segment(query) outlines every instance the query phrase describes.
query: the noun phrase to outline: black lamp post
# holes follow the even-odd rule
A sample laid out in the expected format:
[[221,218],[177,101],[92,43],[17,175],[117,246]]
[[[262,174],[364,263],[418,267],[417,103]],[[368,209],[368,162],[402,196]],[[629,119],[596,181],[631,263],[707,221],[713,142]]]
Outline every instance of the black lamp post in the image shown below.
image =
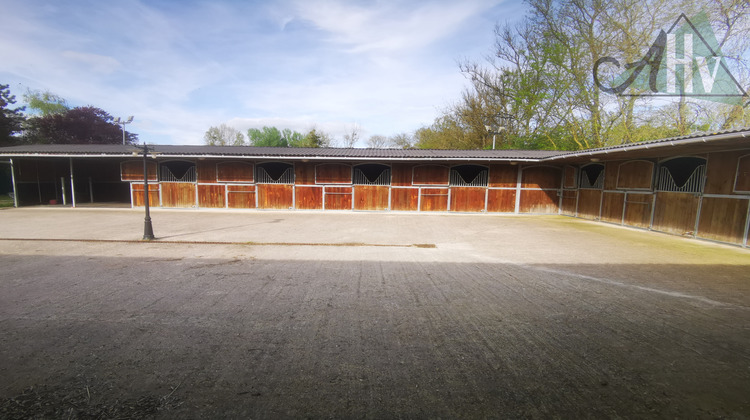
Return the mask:
[[144,142],[143,149],[143,159],[144,181],[144,192],[145,208],[144,231],[143,240],[155,240],[151,219],[150,217],[149,198],[148,173],[147,157],[148,151],[148,147]]

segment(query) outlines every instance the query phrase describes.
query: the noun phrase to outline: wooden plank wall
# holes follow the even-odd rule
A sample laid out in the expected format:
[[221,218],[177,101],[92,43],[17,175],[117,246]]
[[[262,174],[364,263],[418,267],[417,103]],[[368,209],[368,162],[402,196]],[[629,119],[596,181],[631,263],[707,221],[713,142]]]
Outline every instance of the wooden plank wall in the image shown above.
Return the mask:
[[196,206],[196,184],[192,183],[164,182],[160,184],[161,188],[162,207],[181,208],[188,208]]
[[226,206],[225,197],[225,191],[226,187],[223,185],[214,185],[198,184],[197,188],[198,198],[198,206],[204,208],[223,208]]
[[326,186],[324,191],[325,195],[324,197],[325,207],[326,210],[351,210],[353,201],[352,202],[353,189],[351,186],[343,187],[336,187]]
[[253,185],[226,185],[227,193],[227,207],[230,208],[245,209],[256,208],[256,190],[257,186]]
[[356,185],[354,188],[354,210],[388,210],[389,206],[389,197],[390,189],[388,186]]
[[295,208],[303,210],[316,210],[323,209],[323,195],[324,187],[316,186],[295,186]]
[[258,208],[265,209],[292,209],[294,205],[293,195],[294,196],[293,184],[259,184],[255,186],[258,196]]
[[548,213],[557,214],[559,209],[559,189],[561,185],[562,172],[560,168],[548,166],[531,166],[522,168],[519,208],[519,213]]
[[[143,207],[145,203],[145,189],[143,183],[132,183],[132,205],[135,207]],[[159,195],[160,191],[160,184],[149,184],[149,206],[158,207],[160,204],[160,199]]]
[[[143,159],[138,160],[131,160],[125,161],[120,163],[121,173],[121,181],[139,181],[143,182]],[[157,166],[156,162],[150,161],[147,163],[149,182],[157,180]]]
[[391,188],[391,210],[400,211],[415,211],[419,210],[419,188]]

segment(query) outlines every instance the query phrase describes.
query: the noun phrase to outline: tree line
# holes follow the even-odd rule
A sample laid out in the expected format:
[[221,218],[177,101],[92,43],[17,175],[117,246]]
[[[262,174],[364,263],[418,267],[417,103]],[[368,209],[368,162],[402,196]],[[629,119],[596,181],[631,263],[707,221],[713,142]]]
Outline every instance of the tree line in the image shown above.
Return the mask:
[[[48,91],[35,91],[29,90],[23,95],[27,106],[14,106],[17,101],[15,95],[12,95],[8,85],[0,84],[0,146],[7,146],[27,144],[123,144],[123,129],[117,124],[112,116],[102,109],[92,106],[70,107],[65,99]],[[137,134],[124,131],[124,141],[129,144],[135,144],[138,139]]]
[[[239,130],[226,124],[221,124],[217,126],[212,126],[204,133],[204,144],[215,146],[241,146],[245,145],[259,147],[307,147],[311,148],[328,147],[356,147],[361,139],[361,131],[357,125],[348,129],[341,139],[336,139],[328,133],[314,126],[304,133],[286,128],[281,129],[274,127],[250,128],[245,135]],[[364,141],[364,146],[372,148],[414,148],[415,141],[414,137],[407,133],[401,133],[388,137],[381,135],[372,135]]]

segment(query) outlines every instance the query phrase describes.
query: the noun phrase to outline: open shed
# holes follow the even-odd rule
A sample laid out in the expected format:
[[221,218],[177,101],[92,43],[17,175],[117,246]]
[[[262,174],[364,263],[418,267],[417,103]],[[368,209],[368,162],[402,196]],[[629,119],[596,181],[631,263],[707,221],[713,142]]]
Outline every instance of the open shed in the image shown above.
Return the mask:
[[[275,148],[234,146],[149,146],[147,165],[150,205],[164,208],[359,211],[463,212],[531,214],[560,214],[747,246],[750,217],[750,129],[695,135],[574,152],[515,150],[432,150],[410,149]],[[144,164],[142,147],[122,145],[29,145],[0,148],[0,158],[10,164],[16,206],[47,204],[144,206]]]

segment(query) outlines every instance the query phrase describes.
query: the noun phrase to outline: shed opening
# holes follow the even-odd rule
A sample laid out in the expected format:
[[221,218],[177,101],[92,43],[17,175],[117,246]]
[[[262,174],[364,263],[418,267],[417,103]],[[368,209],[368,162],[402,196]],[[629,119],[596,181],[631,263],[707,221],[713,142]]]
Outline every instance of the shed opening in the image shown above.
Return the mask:
[[657,189],[660,191],[699,193],[703,191],[704,178],[706,166],[706,159],[695,157],[679,157],[662,162],[659,168]]
[[488,168],[480,165],[458,165],[460,166],[455,166],[450,169],[450,186],[462,186],[479,187],[488,185]]
[[353,185],[369,185],[386,186],[391,184],[391,171],[389,166],[380,164],[362,164],[354,167]]
[[279,162],[268,162],[256,165],[256,179],[258,183],[275,184],[294,184],[294,167],[290,164]]
[[603,188],[604,180],[604,172],[605,166],[602,164],[589,164],[582,167],[580,171],[580,180],[579,182],[580,188],[597,189]]
[[194,183],[197,181],[197,176],[195,163],[187,161],[180,161],[177,160],[173,161],[169,161],[161,163],[160,172],[160,182],[171,182]]

